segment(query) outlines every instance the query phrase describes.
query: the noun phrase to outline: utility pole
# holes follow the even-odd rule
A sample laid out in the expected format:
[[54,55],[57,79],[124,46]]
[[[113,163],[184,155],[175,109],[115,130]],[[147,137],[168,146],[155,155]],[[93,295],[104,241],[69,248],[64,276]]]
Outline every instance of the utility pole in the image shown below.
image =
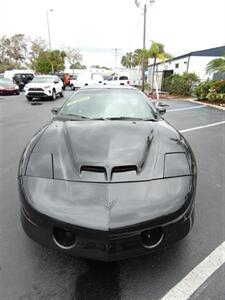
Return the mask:
[[[144,11],[144,16],[143,33],[143,49],[142,66],[142,90],[144,93],[144,89],[145,73],[145,52],[146,44],[145,46],[146,36],[146,18],[147,8],[153,4],[154,4],[155,0],[135,0],[135,3],[138,8],[142,8]],[[147,3],[148,5],[147,7]]]
[[145,74],[145,52],[146,44],[145,46],[146,36],[146,13],[147,9],[146,6],[146,2],[144,5],[144,20],[143,35],[143,50],[142,65],[142,90],[144,93]]
[[[52,51],[51,38],[50,30],[49,17],[48,13],[49,11],[47,10],[46,9],[47,24],[48,33],[49,43],[49,47],[50,51]],[[51,64],[52,74],[54,74],[54,67],[52,61]],[[51,12],[54,10],[50,9],[50,12]]]
[[112,49],[115,51],[115,73],[117,73],[117,64],[118,50],[120,49],[117,48]]

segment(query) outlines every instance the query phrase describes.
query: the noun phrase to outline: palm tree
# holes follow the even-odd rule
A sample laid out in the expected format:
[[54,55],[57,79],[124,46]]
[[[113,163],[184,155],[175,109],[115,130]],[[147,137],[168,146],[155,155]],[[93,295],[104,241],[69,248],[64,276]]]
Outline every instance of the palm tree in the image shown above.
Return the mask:
[[121,60],[121,64],[125,67],[131,69],[129,68],[134,67],[133,57],[133,53],[132,52],[128,52],[128,53],[125,54],[127,55],[122,56]]
[[143,57],[144,59],[144,66],[145,70],[147,70],[148,64],[148,59],[149,57],[148,50],[144,49],[136,49],[134,52],[133,56],[134,66],[140,66],[142,65]]
[[214,59],[209,62],[206,67],[206,72],[209,74],[215,72],[224,72],[225,70],[225,52],[222,58],[220,58]]
[[148,52],[148,57],[154,59],[153,61],[153,65],[152,78],[151,89],[153,90],[155,74],[155,70],[157,58],[161,62],[165,61],[167,58],[171,58],[171,55],[165,52],[163,44],[152,41],[151,47],[150,48]]

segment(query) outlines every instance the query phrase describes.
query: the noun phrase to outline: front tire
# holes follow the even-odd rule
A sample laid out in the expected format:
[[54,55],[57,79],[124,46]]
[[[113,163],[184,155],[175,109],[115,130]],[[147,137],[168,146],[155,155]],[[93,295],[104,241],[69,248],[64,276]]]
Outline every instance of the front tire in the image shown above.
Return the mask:
[[73,84],[70,85],[71,89],[71,90],[75,90],[75,88]]
[[54,90],[53,89],[51,98],[54,102],[56,99],[56,91]]
[[63,88],[60,93],[60,97],[64,97]]

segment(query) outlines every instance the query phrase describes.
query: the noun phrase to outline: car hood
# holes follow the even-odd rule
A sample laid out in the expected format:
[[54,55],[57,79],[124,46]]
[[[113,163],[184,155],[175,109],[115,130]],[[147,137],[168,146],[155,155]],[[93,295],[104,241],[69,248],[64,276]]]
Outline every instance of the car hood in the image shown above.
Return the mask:
[[28,83],[27,85],[26,83],[26,88],[37,88],[42,87],[43,89],[43,87],[52,85],[52,83]]
[[41,136],[33,149],[34,154],[40,153],[40,165],[44,154],[52,155],[54,172],[54,178],[72,181],[97,182],[119,182],[140,181],[161,178],[163,178],[164,158],[165,153],[178,152],[188,152],[188,147],[185,141],[179,133],[165,121],[161,120],[156,122],[147,121],[65,121],[53,121],[47,128]]
[[12,83],[2,83],[4,84],[0,83],[0,86],[6,89],[18,89],[18,86],[16,84]]

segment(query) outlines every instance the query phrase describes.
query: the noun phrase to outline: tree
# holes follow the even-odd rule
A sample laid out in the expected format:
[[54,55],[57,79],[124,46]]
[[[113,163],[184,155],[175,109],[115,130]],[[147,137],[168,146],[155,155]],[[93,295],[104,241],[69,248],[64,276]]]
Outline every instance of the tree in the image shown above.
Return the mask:
[[216,72],[224,72],[225,70],[225,52],[222,58],[220,58],[214,59],[209,62],[206,67],[206,71],[208,74]]
[[52,50],[54,51],[49,51],[50,62],[53,66],[54,73],[55,72],[63,71],[65,67],[64,62],[65,64],[65,60],[66,54],[64,51],[56,50]]
[[153,65],[152,78],[151,89],[153,89],[155,76],[155,72],[156,62],[158,58],[161,62],[162,62],[166,60],[167,58],[171,58],[171,55],[165,52],[163,44],[152,41],[152,43],[150,49],[148,51],[148,56],[149,58],[153,58]]
[[123,55],[121,59],[121,65],[129,69],[135,66],[134,63],[134,59],[133,54],[132,52],[128,52],[128,53],[125,54],[127,55]]
[[25,61],[27,57],[28,52],[27,49],[27,43],[28,39],[26,38],[24,34],[16,34],[10,38],[10,55],[14,62],[15,62],[16,66],[21,67],[21,63]]
[[63,71],[64,69],[64,65],[65,53],[62,51],[58,50],[54,50],[52,51],[41,51],[38,56],[35,63],[36,67],[36,69],[35,67],[36,72],[47,74],[51,73],[52,69],[52,64],[55,72]]
[[134,62],[134,66],[142,66],[142,61],[144,57],[144,66],[145,70],[147,70],[148,64],[149,53],[148,53],[147,49],[137,49],[134,51],[133,58]]
[[16,68],[18,69],[23,67],[23,65],[26,61],[27,57],[27,46],[28,38],[24,37],[26,36],[22,34],[16,34],[11,37],[9,37],[3,36],[0,40],[0,71],[3,72],[6,70]]
[[71,66],[73,66],[77,63],[82,61],[82,56],[79,49],[70,47],[64,47],[63,49],[64,53],[65,51],[66,57],[70,65],[71,70],[75,68],[71,68]]
[[102,69],[107,70],[111,70],[111,68],[104,66],[96,65],[92,65],[91,68]]
[[76,63],[70,66],[70,69],[87,69],[87,67],[86,66],[81,64],[80,62],[76,62]]
[[39,57],[42,52],[47,51],[47,44],[46,40],[45,40],[40,37],[39,37],[34,40],[31,40],[31,45],[29,55],[30,65],[31,69],[36,70],[36,66],[38,57]]

